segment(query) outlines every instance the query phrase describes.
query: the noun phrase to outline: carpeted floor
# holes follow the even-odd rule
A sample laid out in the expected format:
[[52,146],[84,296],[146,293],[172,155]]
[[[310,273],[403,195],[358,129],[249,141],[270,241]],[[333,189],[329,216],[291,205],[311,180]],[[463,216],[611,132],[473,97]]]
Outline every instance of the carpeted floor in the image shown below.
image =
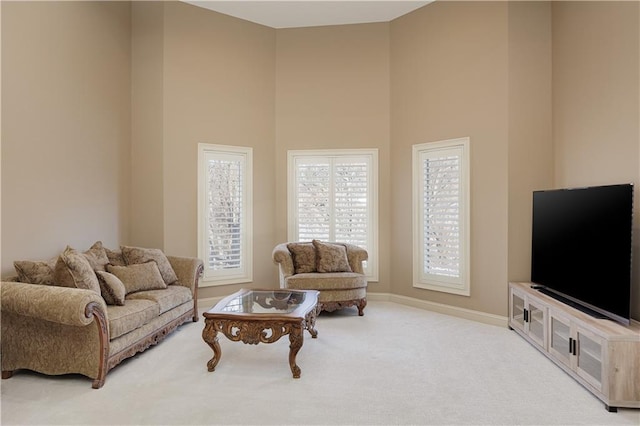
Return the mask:
[[221,336],[222,358],[214,373],[207,372],[206,365],[213,353],[201,338],[204,321],[185,324],[160,344],[123,363],[108,374],[105,387],[93,391],[90,379],[79,376],[48,377],[23,371],[1,382],[1,425],[44,424],[124,424],[170,425],[227,424],[311,424],[416,425],[437,424],[460,425],[475,424],[640,425],[640,410],[622,409],[617,413],[608,413],[602,403],[512,331],[500,328],[389,302],[371,301],[362,318],[355,309],[320,315],[317,322],[318,340],[307,335],[296,360],[302,371],[301,379],[292,379],[288,363],[288,337],[273,344],[253,346],[232,342]]

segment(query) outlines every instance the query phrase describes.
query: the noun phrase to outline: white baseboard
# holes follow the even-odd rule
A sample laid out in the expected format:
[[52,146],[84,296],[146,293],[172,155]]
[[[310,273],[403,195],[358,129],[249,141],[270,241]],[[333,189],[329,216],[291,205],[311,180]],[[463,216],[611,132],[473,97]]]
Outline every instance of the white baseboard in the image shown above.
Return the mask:
[[205,309],[207,310],[211,308],[226,296],[221,296],[217,297],[199,298],[197,303],[198,309]]
[[508,327],[508,318],[503,316],[463,308],[434,302],[398,295],[386,293],[367,293],[367,299],[374,301],[388,301],[404,305],[418,308],[440,313],[470,320],[496,326],[504,327]]
[[[496,315],[434,302],[422,300],[404,296],[387,293],[367,293],[367,299],[371,301],[387,301],[440,313],[470,320],[495,326],[508,327],[508,318],[503,316]],[[198,300],[198,309],[209,309],[225,297],[224,295],[219,297],[211,297]]]

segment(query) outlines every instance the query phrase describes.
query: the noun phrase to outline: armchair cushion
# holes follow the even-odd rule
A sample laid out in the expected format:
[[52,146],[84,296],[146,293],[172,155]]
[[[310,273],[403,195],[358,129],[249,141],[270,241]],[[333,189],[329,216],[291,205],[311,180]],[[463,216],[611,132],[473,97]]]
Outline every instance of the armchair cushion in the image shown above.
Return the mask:
[[107,265],[107,271],[120,279],[124,285],[127,294],[144,290],[165,289],[167,287],[161,275],[157,265],[154,261],[150,261],[142,264],[135,264],[124,266]]
[[286,284],[288,289],[302,289],[325,290],[339,290],[363,288],[366,289],[367,285],[367,281],[365,276],[361,274],[351,272],[347,273],[316,273],[296,274],[287,278]]
[[322,273],[339,272],[353,272],[349,264],[347,256],[346,248],[344,245],[324,243],[318,240],[313,240],[313,245],[316,250],[316,259],[317,271]]
[[295,274],[304,273],[316,272],[316,249],[313,243],[287,243],[287,249],[291,252],[291,256],[293,261]]

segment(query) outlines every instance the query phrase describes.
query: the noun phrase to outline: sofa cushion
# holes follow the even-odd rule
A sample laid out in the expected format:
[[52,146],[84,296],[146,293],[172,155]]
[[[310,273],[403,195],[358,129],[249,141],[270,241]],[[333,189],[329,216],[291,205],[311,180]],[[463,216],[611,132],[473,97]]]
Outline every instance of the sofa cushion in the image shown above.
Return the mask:
[[159,307],[157,303],[149,300],[128,300],[123,306],[107,305],[107,313],[109,324],[110,339],[112,340],[142,326],[155,318],[159,315]]
[[313,244],[316,249],[316,261],[317,271],[322,273],[337,272],[352,272],[351,268],[349,264],[345,245],[324,243],[318,240],[313,240]]
[[48,260],[40,261],[23,260],[19,261],[14,261],[14,267],[18,276],[18,281],[26,283],[49,285],[54,285],[55,281],[54,275],[55,267],[58,258],[57,256]]
[[156,262],[163,280],[167,285],[174,284],[178,279],[167,257],[160,249],[156,249],[122,246],[121,248],[124,259],[127,265],[138,264],[142,264],[152,260]]
[[106,264],[110,263],[109,259],[103,246],[101,241],[97,241],[86,251],[83,254],[87,259],[94,271],[105,271]]
[[124,266],[107,265],[107,271],[120,279],[124,285],[127,294],[144,290],[163,289],[167,287],[161,275],[157,265],[153,260],[149,262],[141,264],[135,264]]
[[316,250],[313,243],[289,243],[286,248],[290,251],[294,267],[294,274],[316,272]]
[[122,252],[119,250],[111,250],[107,248],[104,249],[110,264],[117,266],[126,266],[126,263],[123,256]]
[[142,291],[127,295],[126,300],[139,300],[141,299],[154,301],[159,304],[160,314],[161,314],[170,310],[175,307],[192,300],[192,294],[189,288],[181,286],[170,286],[165,289],[159,290],[150,290]]
[[100,286],[96,275],[91,265],[83,253],[80,253],[71,247],[67,246],[65,250],[59,256],[55,266],[54,275],[56,284],[65,287],[72,287],[91,290],[100,294]]
[[102,297],[108,305],[125,305],[126,288],[120,279],[114,275],[105,271],[96,271],[100,287]]
[[[143,340],[147,340],[149,336],[154,334],[161,330],[181,316],[188,312],[192,315],[193,311],[193,303],[186,303],[169,311],[159,315],[149,321],[143,325],[117,338],[111,339],[109,345],[109,357],[126,350],[132,346],[138,344]],[[108,310],[113,307],[107,307]],[[126,303],[132,303],[133,301]]]

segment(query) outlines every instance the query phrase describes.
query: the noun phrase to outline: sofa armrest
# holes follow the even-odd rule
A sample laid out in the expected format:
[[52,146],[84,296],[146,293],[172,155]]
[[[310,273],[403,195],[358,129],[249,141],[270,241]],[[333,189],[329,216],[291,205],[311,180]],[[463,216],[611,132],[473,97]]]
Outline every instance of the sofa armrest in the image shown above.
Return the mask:
[[347,251],[347,255],[350,266],[353,272],[364,274],[362,263],[368,259],[368,252],[364,249],[358,246],[346,243],[344,243]]
[[203,261],[197,258],[189,257],[167,256],[168,259],[178,278],[178,284],[190,288],[195,298],[197,291],[198,281],[202,274],[204,266]]
[[94,314],[101,313],[103,317],[107,319],[106,303],[100,295],[90,290],[14,282],[1,282],[0,287],[1,312],[9,312],[20,315],[66,325],[77,326],[85,326],[91,324],[94,319]]
[[92,387],[99,388],[104,384],[107,369],[107,361],[109,353],[109,335],[106,304],[100,295],[90,290],[13,282],[0,282],[0,306],[2,335],[1,344],[2,379],[6,379],[12,376],[14,370],[27,369],[51,375],[78,373],[94,379]]

